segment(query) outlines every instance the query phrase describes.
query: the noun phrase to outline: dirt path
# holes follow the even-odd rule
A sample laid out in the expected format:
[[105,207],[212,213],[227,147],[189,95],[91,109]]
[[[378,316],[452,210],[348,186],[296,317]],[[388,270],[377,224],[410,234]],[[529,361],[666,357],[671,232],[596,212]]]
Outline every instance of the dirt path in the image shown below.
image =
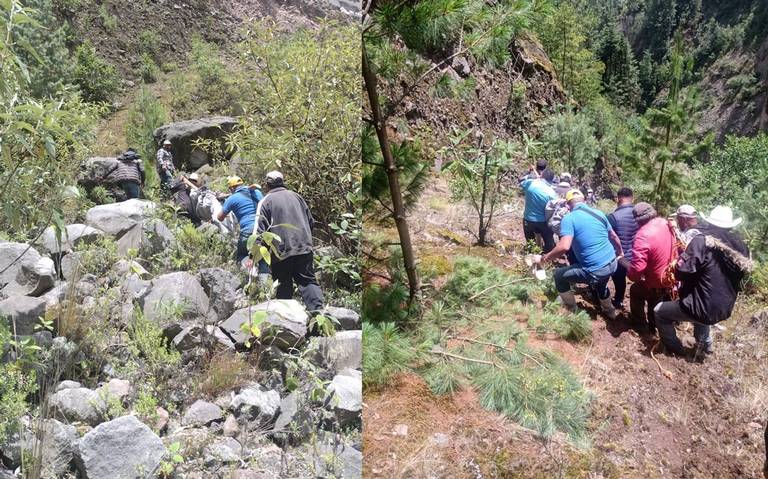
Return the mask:
[[[569,445],[560,433],[548,442],[499,415],[480,408],[475,392],[468,388],[449,398],[435,397],[416,374],[401,375],[388,389],[366,393],[364,413],[364,464],[366,477],[464,478],[759,478],[764,455],[762,431],[768,407],[768,320],[750,321],[757,306],[742,298],[732,319],[722,323],[726,330],[715,330],[715,354],[702,364],[658,354],[661,365],[673,374],[670,380],[663,375],[649,353],[654,341],[641,338],[628,324],[626,313],[608,324],[589,303],[580,303],[593,317],[592,342],[576,344],[549,337],[529,338],[529,346],[554,350],[577,371],[594,396],[591,424],[592,448],[581,450]],[[467,224],[467,206],[454,204],[442,179],[431,184],[410,217],[420,254],[470,254],[485,257],[499,266],[508,267],[515,262],[514,248],[521,248],[520,208],[513,204],[492,231],[498,242],[495,248],[471,248],[471,234],[462,228]],[[684,341],[692,341],[690,331],[680,333]]]

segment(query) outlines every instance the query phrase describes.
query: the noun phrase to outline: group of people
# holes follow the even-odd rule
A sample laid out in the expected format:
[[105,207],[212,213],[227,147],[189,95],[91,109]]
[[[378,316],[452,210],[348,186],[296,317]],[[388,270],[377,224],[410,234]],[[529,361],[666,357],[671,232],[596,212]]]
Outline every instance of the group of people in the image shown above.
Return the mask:
[[[286,187],[282,173],[278,171],[266,173],[264,194],[258,184],[247,185],[238,175],[227,178],[228,194],[217,193],[207,187],[198,173],[178,177],[172,153],[172,143],[166,139],[157,152],[156,165],[162,191],[180,206],[181,214],[198,226],[206,222],[215,225],[223,235],[227,236],[239,230],[234,256],[236,261],[247,269],[257,268],[259,281],[265,282],[269,275],[277,282],[276,299],[291,299],[295,282],[308,311],[315,313],[323,308],[324,298],[314,272],[313,235],[314,221],[309,207],[300,195]],[[141,197],[146,177],[141,157],[131,148],[117,158],[117,163],[105,176],[120,187],[128,199]],[[248,240],[254,234],[259,235],[267,230],[279,238],[270,249],[270,264],[262,259],[255,266],[249,261]]]
[[[742,281],[752,268],[748,248],[734,228],[743,220],[734,217],[730,207],[716,206],[709,215],[701,214],[702,223],[694,206],[682,204],[670,218],[661,218],[653,206],[646,202],[635,203],[633,191],[626,187],[618,189],[616,209],[608,215],[587,204],[587,196],[579,189],[563,189],[545,165],[538,164],[520,181],[525,197],[523,226],[526,239],[542,236],[543,254],[533,257],[536,263],[552,262],[566,255],[568,264],[554,269],[554,282],[563,306],[572,310],[576,308],[576,299],[571,287],[575,284],[586,284],[599,302],[604,315],[615,320],[619,309],[623,309],[627,278],[632,282],[629,292],[630,319],[646,334],[658,334],[668,353],[684,356],[687,352],[677,335],[675,325],[681,322],[693,322],[696,358],[702,358],[712,352],[711,326],[726,319],[731,315]],[[612,280],[615,293],[611,299],[608,283]]]

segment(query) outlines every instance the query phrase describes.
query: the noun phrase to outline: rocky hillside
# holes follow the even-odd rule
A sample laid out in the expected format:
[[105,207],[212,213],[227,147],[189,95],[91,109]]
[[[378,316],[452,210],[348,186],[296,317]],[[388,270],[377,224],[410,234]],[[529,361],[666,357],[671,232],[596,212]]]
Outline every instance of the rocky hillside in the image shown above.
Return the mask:
[[[20,429],[0,444],[0,478],[39,472],[39,477],[123,478],[136,477],[272,477],[360,477],[361,347],[360,318],[354,311],[329,307],[325,314],[337,323],[331,336],[317,336],[307,313],[298,301],[257,301],[246,290],[246,279],[232,268],[227,241],[219,266],[204,267],[219,232],[174,226],[172,219],[161,217],[163,206],[142,199],[95,206],[84,213],[84,224],[67,224],[59,242],[51,226],[34,245],[0,241],[0,312],[17,342],[3,349],[4,361],[33,360],[37,365],[40,402],[20,419]],[[203,250],[185,252],[194,255],[194,267],[183,267],[176,253],[190,235],[204,240]]]

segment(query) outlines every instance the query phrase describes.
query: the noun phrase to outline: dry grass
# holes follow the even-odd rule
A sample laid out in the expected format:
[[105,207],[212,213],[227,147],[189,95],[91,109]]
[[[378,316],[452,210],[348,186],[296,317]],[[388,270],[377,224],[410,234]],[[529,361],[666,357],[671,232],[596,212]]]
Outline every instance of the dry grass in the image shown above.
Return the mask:
[[205,368],[200,374],[196,387],[198,392],[208,397],[214,397],[225,391],[234,389],[246,383],[253,378],[253,373],[254,369],[241,355],[228,352],[224,352],[213,356]]

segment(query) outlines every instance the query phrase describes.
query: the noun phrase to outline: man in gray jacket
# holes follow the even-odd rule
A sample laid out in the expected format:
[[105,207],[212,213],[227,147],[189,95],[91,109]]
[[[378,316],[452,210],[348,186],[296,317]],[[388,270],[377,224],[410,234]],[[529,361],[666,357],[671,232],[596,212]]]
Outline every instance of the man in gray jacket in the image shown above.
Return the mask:
[[323,308],[323,295],[315,276],[313,261],[313,239],[312,232],[314,221],[306,202],[299,194],[285,188],[282,172],[272,171],[266,175],[265,181],[267,194],[259,203],[257,212],[258,232],[270,231],[282,239],[274,244],[279,254],[272,253],[271,262],[272,279],[278,281],[276,299],[292,299],[293,283],[297,284],[301,296],[309,312],[317,312]]
[[122,188],[126,195],[127,199],[139,198],[145,181],[145,171],[139,156],[131,147],[125,152],[117,157],[117,165],[109,171],[106,176]]

